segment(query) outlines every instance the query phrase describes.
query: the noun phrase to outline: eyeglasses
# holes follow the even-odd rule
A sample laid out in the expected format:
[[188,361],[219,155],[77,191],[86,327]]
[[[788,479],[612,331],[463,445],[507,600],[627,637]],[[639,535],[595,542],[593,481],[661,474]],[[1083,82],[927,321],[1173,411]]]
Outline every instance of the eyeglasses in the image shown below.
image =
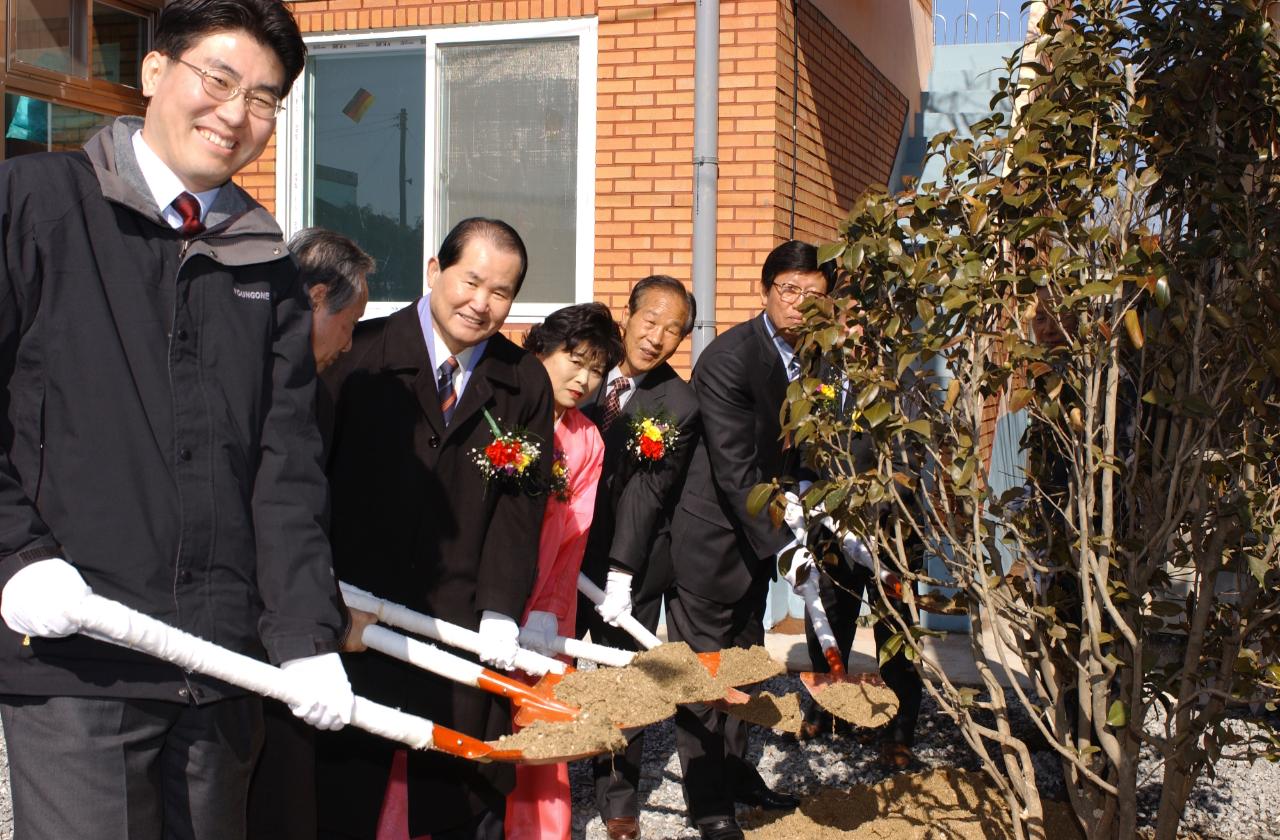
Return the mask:
[[176,61],[200,75],[203,88],[210,97],[222,102],[228,102],[240,95],[244,96],[249,112],[260,119],[273,120],[284,107],[280,99],[272,93],[242,88],[232,77],[221,71],[203,69],[180,58],[172,57]]
[[807,300],[823,299],[829,297],[825,293],[812,289],[803,289],[796,285],[785,283],[774,283],[772,287],[777,293],[779,298],[786,303],[793,303],[802,297]]

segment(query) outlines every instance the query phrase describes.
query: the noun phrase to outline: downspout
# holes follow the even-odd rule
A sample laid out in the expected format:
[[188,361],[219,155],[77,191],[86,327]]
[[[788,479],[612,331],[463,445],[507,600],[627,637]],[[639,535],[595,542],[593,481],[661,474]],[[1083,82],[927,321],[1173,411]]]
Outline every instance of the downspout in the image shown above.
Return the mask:
[[718,169],[719,0],[697,0],[695,30],[695,99],[693,163],[694,181],[692,232],[692,281],[697,313],[692,339],[692,358],[695,363],[703,349],[715,338],[716,310],[717,187]]
[[792,120],[792,159],[789,240],[795,240],[796,209],[798,174],[798,110],[799,64],[798,55],[799,39],[798,32],[800,24],[799,20],[800,0],[792,0],[793,22],[792,56],[793,61]]

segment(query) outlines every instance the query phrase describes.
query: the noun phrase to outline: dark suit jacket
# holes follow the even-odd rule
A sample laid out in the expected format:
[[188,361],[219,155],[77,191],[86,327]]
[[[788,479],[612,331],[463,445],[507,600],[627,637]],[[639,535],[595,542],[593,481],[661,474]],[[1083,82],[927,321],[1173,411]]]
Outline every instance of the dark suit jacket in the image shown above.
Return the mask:
[[[605,458],[590,534],[583,562],[583,571],[602,587],[611,564],[628,570],[634,575],[633,590],[636,601],[659,597],[672,583],[669,531],[671,517],[700,434],[699,406],[692,388],[666,362],[645,375],[608,432],[604,432]],[[667,415],[681,431],[676,446],[657,465],[641,465],[627,450],[632,418],[648,415]],[[602,423],[606,387],[603,382],[582,412],[598,425]]]
[[700,356],[692,378],[701,411],[703,429],[671,527],[676,583],[680,588],[719,604],[737,603],[755,579],[776,575],[774,555],[790,541],[792,535],[783,527],[774,527],[765,512],[755,517],[747,515],[746,500],[755,485],[793,474],[800,465],[794,449],[786,448],[781,438],[780,412],[789,386],[786,372],[761,315],[728,330],[713,341]]
[[[549,478],[552,440],[552,396],[544,366],[499,334],[491,337],[446,429],[439,406],[435,376],[414,303],[390,316],[358,324],[350,351],[325,373],[324,383],[335,399],[334,424],[329,470],[332,486],[332,537],[336,569],[343,580],[433,616],[476,630],[483,610],[494,610],[518,620],[533,585],[545,498],[486,484],[472,454],[490,443],[493,435],[482,413],[486,408],[504,431],[523,428],[543,443],[539,469]],[[509,731],[508,703],[490,695],[438,679],[373,652],[345,657],[355,692],[487,740]],[[411,831],[416,834],[450,826],[496,803],[514,781],[510,767],[485,766],[432,753],[410,753]]]

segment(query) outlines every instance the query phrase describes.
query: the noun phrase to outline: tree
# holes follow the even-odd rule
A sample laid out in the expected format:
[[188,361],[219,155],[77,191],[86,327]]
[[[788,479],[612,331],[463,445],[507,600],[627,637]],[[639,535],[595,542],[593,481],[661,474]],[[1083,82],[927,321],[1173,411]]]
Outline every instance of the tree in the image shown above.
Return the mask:
[[[996,95],[1012,110],[974,125],[972,140],[940,134],[930,148],[947,161],[942,179],[896,195],[866,194],[823,256],[838,260],[845,279],[831,300],[813,305],[802,347],[811,375],[790,388],[786,429],[824,479],[803,498],[877,546],[877,562],[903,579],[956,588],[949,607],[966,612],[983,690],[956,686],[921,654],[926,631],[886,613],[901,632],[888,642],[916,659],[932,695],[955,720],[1008,803],[1020,836],[1044,837],[1043,813],[1028,744],[1012,732],[1001,675],[1060,759],[1073,810],[1091,836],[1132,838],[1137,830],[1138,751],[1148,745],[1165,761],[1156,836],[1173,839],[1193,781],[1220,759],[1276,755],[1280,742],[1263,721],[1246,738],[1224,724],[1234,705],[1273,699],[1280,686],[1276,628],[1280,617],[1280,398],[1280,300],[1275,287],[1280,261],[1279,79],[1276,42],[1263,3],[1246,0],[1083,0],[1051,4]],[[997,497],[986,482],[992,410],[1029,412],[1027,482]],[[834,364],[860,411],[837,417],[809,398]],[[861,473],[848,469],[841,445],[851,431],[874,440],[880,468]],[[946,565],[950,579],[929,579],[907,557],[913,536]],[[1034,313],[1058,342],[1037,342],[1029,325]],[[903,468],[902,450],[918,452],[919,468]],[[923,601],[908,586],[906,597],[916,618]],[[1015,663],[1031,675],[1031,690],[1018,685]]]

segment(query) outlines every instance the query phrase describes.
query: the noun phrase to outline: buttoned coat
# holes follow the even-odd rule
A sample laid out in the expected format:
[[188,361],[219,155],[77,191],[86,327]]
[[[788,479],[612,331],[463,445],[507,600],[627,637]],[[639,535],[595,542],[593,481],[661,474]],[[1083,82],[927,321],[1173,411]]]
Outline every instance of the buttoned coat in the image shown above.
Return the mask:
[[[700,415],[697,399],[690,385],[665,362],[643,376],[615,422],[603,433],[606,457],[582,570],[599,585],[603,585],[611,564],[633,573],[633,591],[636,601],[658,598],[673,581],[670,552],[670,521],[700,435]],[[627,448],[633,435],[632,421],[647,416],[668,418],[680,432],[675,446],[657,464],[642,464]],[[582,412],[602,427],[607,384],[603,382]]]
[[[544,488],[551,469],[552,395],[544,365],[499,334],[490,338],[446,427],[440,410],[436,380],[415,303],[388,317],[359,324],[350,350],[322,379],[335,403],[329,470],[332,487],[332,543],[340,579],[424,613],[475,630],[485,609],[518,619],[533,587],[545,497],[485,480],[475,458],[494,439],[485,410],[504,432],[523,430],[542,445],[543,454],[536,466]],[[427,674],[368,651],[345,657],[355,692],[485,740],[509,732],[508,701]],[[434,753],[409,752],[410,827],[412,836],[455,826],[500,803],[514,781],[510,766],[476,764]],[[349,778],[343,802],[334,805],[359,826],[359,837],[376,821],[392,745],[366,737],[351,753],[369,760],[373,777],[363,798]],[[378,769],[380,753],[388,762]]]
[[784,446],[781,434],[780,412],[789,386],[786,371],[761,315],[728,329],[713,341],[701,355],[691,379],[700,406],[702,431],[672,523],[672,542],[676,584],[682,589],[719,604],[736,604],[756,579],[776,576],[775,554],[792,538],[786,529],[773,525],[764,511],[754,517],[747,512],[747,497],[756,485],[795,473],[799,465],[795,449]]

